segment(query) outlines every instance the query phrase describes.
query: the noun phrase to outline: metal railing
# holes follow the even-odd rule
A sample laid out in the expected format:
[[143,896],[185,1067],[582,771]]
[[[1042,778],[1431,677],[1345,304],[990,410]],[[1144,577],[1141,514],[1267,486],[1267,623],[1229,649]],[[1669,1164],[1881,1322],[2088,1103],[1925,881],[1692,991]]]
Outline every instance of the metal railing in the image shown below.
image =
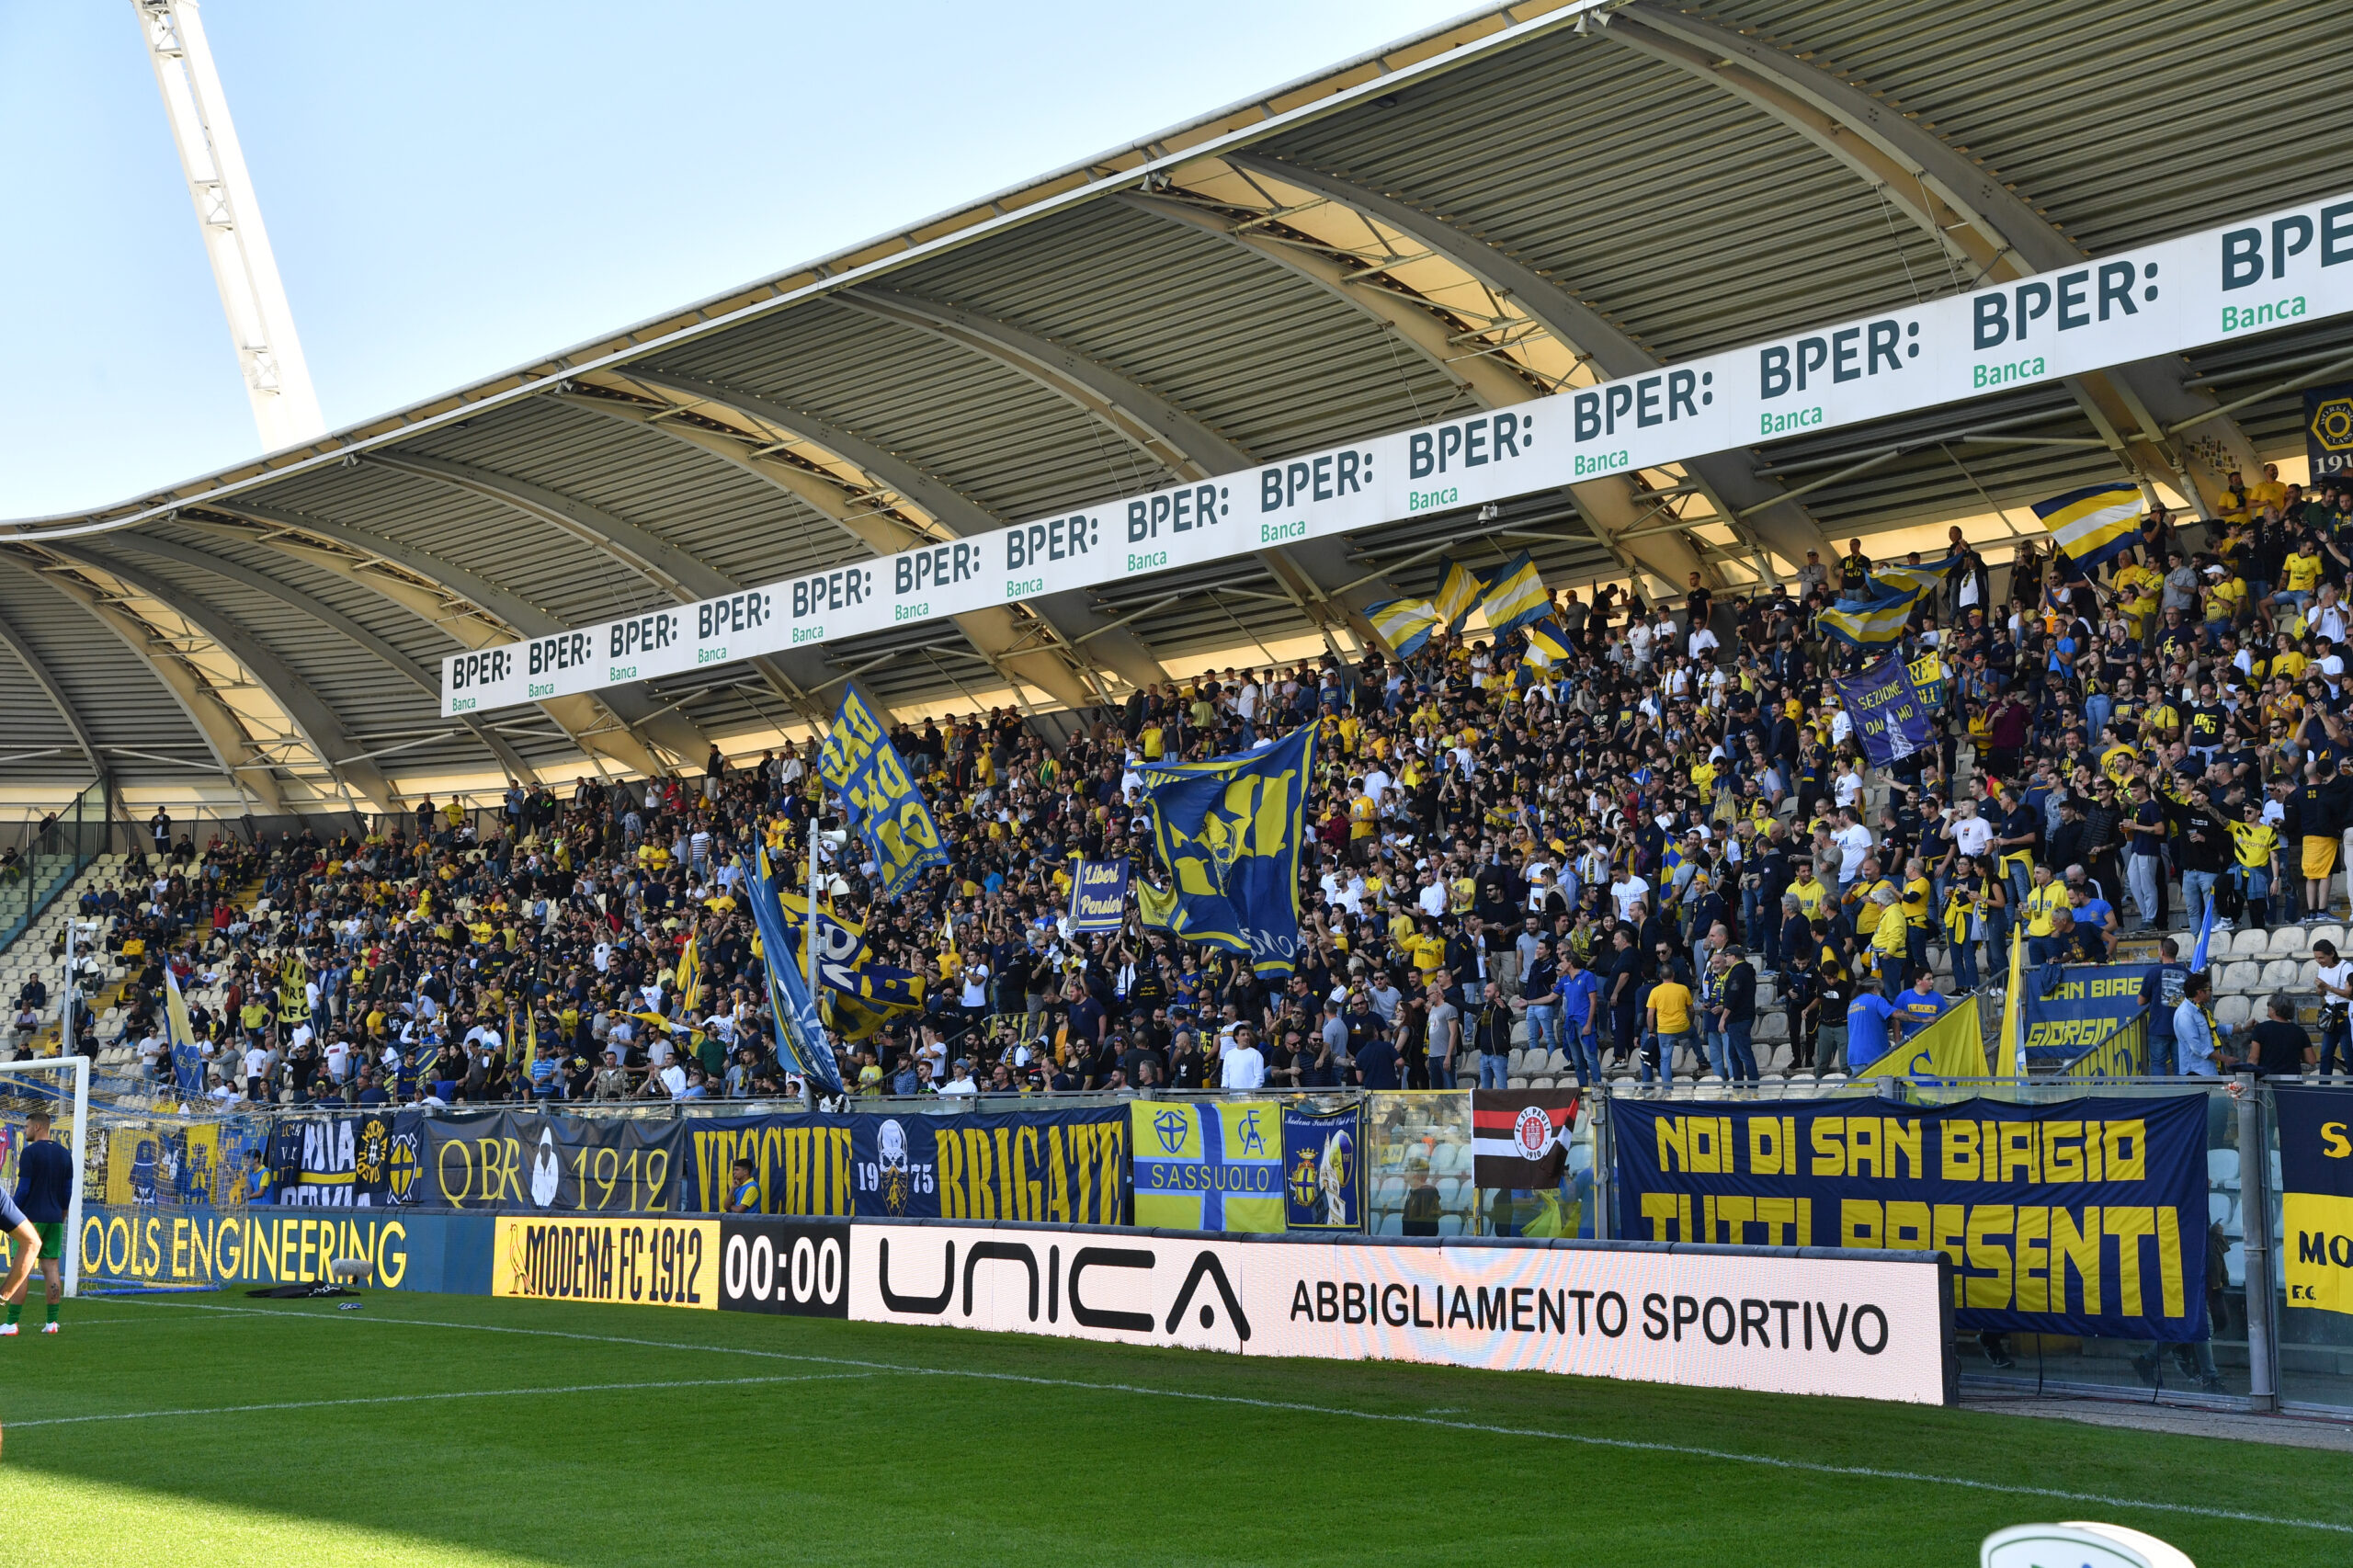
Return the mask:
[[0,869],[0,952],[14,943],[109,845],[111,827],[108,796],[105,782],[99,779],[74,797],[47,824],[29,835],[17,861]]

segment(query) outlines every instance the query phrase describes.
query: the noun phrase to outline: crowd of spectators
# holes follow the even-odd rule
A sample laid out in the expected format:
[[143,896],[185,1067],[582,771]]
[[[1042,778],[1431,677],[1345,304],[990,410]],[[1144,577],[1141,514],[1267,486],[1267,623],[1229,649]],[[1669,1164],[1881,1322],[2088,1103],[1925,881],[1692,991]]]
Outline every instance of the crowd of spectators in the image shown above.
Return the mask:
[[[1604,1074],[1760,1075],[1752,1028],[1763,995],[1789,1009],[1788,1072],[1851,1070],[1884,1042],[1847,1036],[1859,994],[1923,1013],[1935,948],[1961,992],[2001,981],[2016,925],[2038,970],[2108,957],[2129,930],[2186,924],[2213,893],[2225,926],[2325,915],[2341,838],[2353,847],[2348,486],[2305,494],[2268,474],[2232,485],[2212,525],[2146,516],[2134,548],[2086,578],[2027,540],[1999,574],[1953,528],[1953,568],[1916,608],[1893,654],[1943,662],[1933,743],[1874,772],[1827,677],[1876,656],[1827,637],[1817,615],[1882,570],[1860,548],[1737,600],[1692,580],[1675,604],[1555,588],[1569,658],[1532,660],[1521,638],[1438,635],[1413,658],[1336,654],[1145,685],[1115,707],[1037,724],[1011,710],[898,724],[892,738],[922,782],[950,856],[910,895],[879,900],[859,841],[820,840],[820,892],[863,930],[873,960],[926,976],[926,1010],[840,1048],[845,1080],[857,1094],[1002,1094],[1147,1087],[1431,1086],[1500,1081],[1516,1038],[1563,1051],[1581,1083]],[[217,1100],[695,1099],[797,1093],[779,1060],[742,878],[758,845],[797,882],[813,812],[837,826],[809,756],[788,748],[734,760],[714,749],[699,777],[510,789],[495,819],[431,799],[362,833],[328,822],[257,846],[219,837],[199,848],[161,814],[122,883],[88,897],[133,975],[124,1016],[160,1077],[165,965],[193,997]],[[1300,869],[1302,940],[1296,971],[1279,978],[1152,929],[1074,937],[1064,923],[1074,858],[1127,858],[1155,881],[1141,767],[1239,752],[1321,719]],[[691,935],[703,968],[699,1006],[682,1008],[677,965]]]

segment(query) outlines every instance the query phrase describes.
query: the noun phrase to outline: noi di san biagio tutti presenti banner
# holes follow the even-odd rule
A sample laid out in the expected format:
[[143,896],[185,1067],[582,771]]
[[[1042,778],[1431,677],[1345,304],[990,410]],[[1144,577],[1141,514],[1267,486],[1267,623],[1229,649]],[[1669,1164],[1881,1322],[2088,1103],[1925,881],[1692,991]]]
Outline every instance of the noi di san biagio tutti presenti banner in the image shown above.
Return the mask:
[[1944,1252],[1951,1260],[1959,1329],[2181,1341],[2206,1337],[2206,1103],[2202,1095],[2151,1098],[2087,1098],[2031,1108],[1974,1097],[1948,1107],[1888,1108],[1859,1101],[1723,1108],[1696,1114],[1666,1105],[1618,1101],[1616,1140],[1620,1233],[1631,1239]]

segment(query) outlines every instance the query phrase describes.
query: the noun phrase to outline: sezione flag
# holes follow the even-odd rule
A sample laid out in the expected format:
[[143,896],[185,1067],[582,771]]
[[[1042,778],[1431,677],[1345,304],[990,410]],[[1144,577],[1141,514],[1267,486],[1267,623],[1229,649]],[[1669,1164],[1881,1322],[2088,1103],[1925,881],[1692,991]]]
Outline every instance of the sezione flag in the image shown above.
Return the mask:
[[1483,596],[1484,585],[1480,574],[1459,562],[1449,560],[1445,562],[1441,583],[1433,601],[1435,610],[1445,619],[1449,633],[1458,633]]
[[1299,944],[1298,860],[1319,720],[1253,752],[1199,763],[1142,768],[1156,849],[1173,877],[1177,914],[1169,927],[1186,938],[1249,957],[1258,975],[1288,975],[1293,969]]
[[1540,1190],[1556,1186],[1564,1172],[1580,1100],[1575,1089],[1472,1091],[1473,1183],[1480,1188],[1496,1190]]
[[1524,550],[1487,579],[1482,607],[1492,633],[1500,637],[1549,615],[1552,605],[1529,553]]
[[2033,510],[2043,522],[2065,559],[2070,574],[2085,574],[2138,543],[2138,521],[2143,511],[2143,498],[2138,487],[2128,483],[2085,488],[2033,504]]
[[838,795],[848,816],[878,862],[881,891],[887,900],[902,897],[924,869],[949,863],[941,836],[912,777],[873,711],[854,689],[846,689],[820,757],[819,772]]
[[1397,598],[1372,605],[1365,612],[1376,633],[1400,658],[1410,658],[1427,644],[1432,632],[1443,619],[1430,600],[1418,598]]

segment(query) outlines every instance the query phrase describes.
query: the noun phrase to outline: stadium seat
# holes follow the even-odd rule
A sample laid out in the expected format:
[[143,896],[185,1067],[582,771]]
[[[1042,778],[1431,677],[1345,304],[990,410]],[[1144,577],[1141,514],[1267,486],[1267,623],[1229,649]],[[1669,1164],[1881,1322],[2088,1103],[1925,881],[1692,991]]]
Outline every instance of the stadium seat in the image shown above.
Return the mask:
[[2214,944],[2215,950],[2239,957],[2260,957],[2268,953],[2271,933],[2260,928],[2238,931],[2231,935],[2226,941]]
[[2300,930],[2299,934],[2308,937],[2307,946],[2326,940],[2342,952],[2347,940],[2346,926],[2331,924],[2322,924],[2310,928],[2306,931]]
[[1373,1206],[1377,1209],[1396,1209],[1402,1207],[1406,1190],[1404,1177],[1392,1174],[1381,1178],[1373,1198]]
[[1556,1086],[1556,1080],[1550,1075],[1531,1077],[1528,1082],[1528,1087],[1536,1090],[1550,1090]]
[[2255,1005],[2252,999],[2245,995],[2232,994],[2219,997],[2214,1004],[2214,1013],[2217,1023],[2227,1028],[2235,1028],[2248,1021],[2255,1012]]
[[2239,1180],[2240,1167],[2240,1156],[2236,1149],[2211,1149],[2206,1153],[2210,1185],[2226,1187],[2235,1187]]
[[2299,990],[2314,990],[2317,985],[2317,972],[2320,966],[2317,960],[2307,958],[2298,967],[2298,981],[2295,988]]
[[1510,1041],[1516,1047],[1524,1046],[1529,1038],[1529,1031],[1528,1023],[1524,1018],[1514,1022],[1511,1028]]
[[2217,983],[2217,990],[2226,993],[2245,993],[2256,989],[2260,983],[2261,971],[2254,962],[2234,962],[2224,966]]
[[1375,1233],[1393,1235],[1402,1233],[1402,1212],[1391,1210],[1376,1214]]
[[1523,1090],[1531,1087],[1530,1080],[1523,1076],[1513,1075],[1507,1077],[1506,1087],[1515,1090]]
[[1542,1069],[1556,1078],[1565,1075],[1574,1075],[1574,1065],[1564,1052],[1558,1049],[1549,1049],[1546,1054]]
[[1436,1184],[1440,1209],[1454,1207],[1461,1194],[1461,1182],[1451,1175],[1439,1178]]
[[2261,972],[2262,989],[2266,992],[2293,989],[2299,984],[2300,966],[2293,959],[2275,958],[2265,966]]
[[2244,1289],[2245,1282],[2245,1246],[2243,1242],[2234,1242],[2226,1248],[2224,1258],[2227,1277],[2230,1286],[2234,1289]]
[[1757,1043],[1787,1041],[1790,1038],[1789,1021],[1786,1009],[1760,1015],[1757,1018],[1752,1036],[1753,1041]]
[[1441,1236],[1461,1235],[1463,1232],[1463,1221],[1461,1215],[1450,1213],[1441,1213],[1438,1219],[1438,1233]]
[[2277,928],[2270,935],[2268,953],[2273,956],[2301,956],[2309,951],[2315,933],[2308,928],[2290,926]]

